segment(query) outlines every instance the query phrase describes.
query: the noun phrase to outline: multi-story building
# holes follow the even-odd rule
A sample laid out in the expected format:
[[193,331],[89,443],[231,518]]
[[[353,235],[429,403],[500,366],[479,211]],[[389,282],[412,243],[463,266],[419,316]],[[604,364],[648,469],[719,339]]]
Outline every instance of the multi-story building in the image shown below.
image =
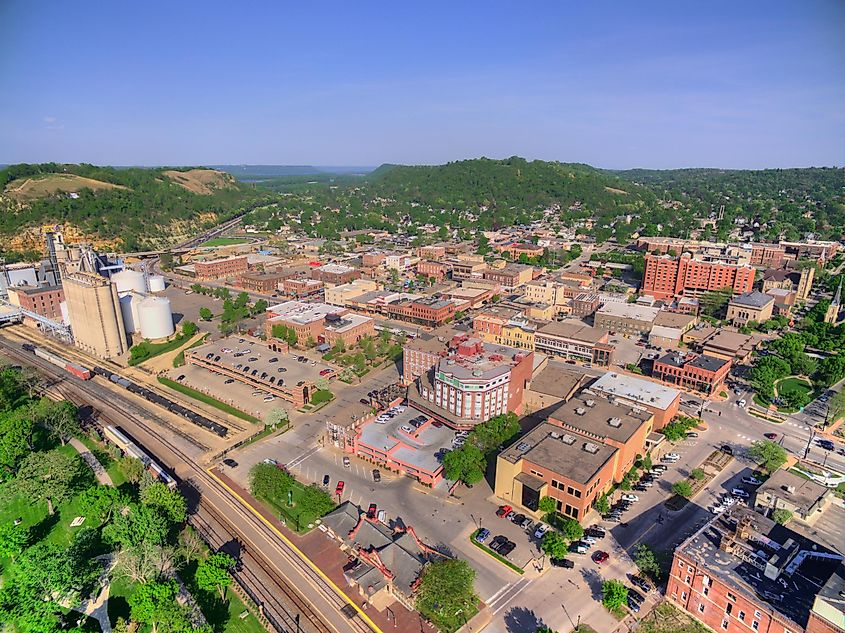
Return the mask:
[[402,272],[414,267],[419,260],[417,257],[406,254],[388,254],[384,261],[385,268]]
[[534,338],[536,351],[570,360],[586,362],[600,366],[608,366],[611,362],[615,347],[609,343],[609,337],[608,332],[587,325],[580,321],[574,320],[551,322],[540,327],[535,333]]
[[719,358],[687,352],[670,352],[655,360],[653,364],[652,376],[663,382],[706,394],[718,393],[723,387],[731,366],[731,361]]
[[496,462],[495,495],[509,503],[518,506],[535,516],[539,516],[538,508],[540,499],[547,496],[555,499],[559,512],[580,522],[588,515],[594,502],[613,485],[617,449],[613,446],[591,441],[572,433],[564,432],[561,427],[550,423],[541,423],[499,454]]
[[457,305],[454,301],[432,297],[419,297],[412,299],[392,301],[384,304],[383,312],[387,317],[397,320],[433,328],[441,325],[453,318],[457,310]]
[[268,308],[264,332],[269,340],[273,338],[273,327],[279,325],[293,330],[296,334],[298,346],[302,346],[310,340],[316,343],[327,343],[333,346],[339,338],[347,346],[352,346],[365,336],[375,336],[374,320],[369,317],[352,313],[346,309],[322,303],[305,303],[298,301],[288,301]]
[[403,347],[403,362],[402,383],[408,385],[412,383],[419,377],[425,374],[442,359],[448,356],[449,351],[443,336],[424,333],[422,335],[408,340]]
[[446,246],[428,245],[426,246],[422,246],[418,248],[417,253],[420,258],[427,260],[440,260],[446,257]]
[[433,278],[438,281],[445,279],[449,271],[449,266],[446,264],[439,261],[421,260],[416,264],[416,274],[429,278]]
[[277,291],[281,282],[293,276],[293,273],[289,271],[279,271],[275,272],[263,273],[254,272],[246,273],[240,276],[239,281],[239,285],[247,291],[269,294]]
[[549,423],[559,426],[567,432],[573,433],[599,443],[612,446],[619,449],[614,458],[614,481],[619,482],[633,466],[638,457],[645,454],[648,437],[653,430],[654,422],[654,415],[639,407],[634,408],[628,404],[584,395],[580,395],[562,404],[548,415]]
[[10,303],[50,319],[61,321],[62,317],[60,305],[65,299],[65,294],[62,286],[41,286],[35,287],[27,285],[23,286],[9,286],[8,291],[8,299]]
[[780,267],[783,262],[785,254],[785,249],[781,244],[758,243],[750,243],[750,264],[754,266],[764,266],[768,268],[775,268]]
[[629,404],[634,407],[643,408],[654,416],[654,430],[660,430],[678,414],[681,400],[681,394],[679,390],[663,386],[646,379],[614,372],[609,372],[602,375],[588,387],[588,392],[598,394],[611,400]]
[[128,349],[126,332],[120,306],[117,286],[98,274],[82,272],[64,274],[63,284],[67,308],[76,346],[99,357],[108,359],[122,356]]
[[366,268],[375,268],[382,264],[387,256],[387,253],[380,251],[373,251],[362,254],[362,266]]
[[775,300],[773,296],[756,291],[750,291],[734,297],[728,302],[726,319],[736,326],[742,326],[751,321],[759,323],[765,322],[772,317]]
[[572,317],[583,318],[588,317],[594,314],[601,306],[601,301],[598,293],[581,293],[571,300],[570,305]]
[[284,295],[298,299],[320,295],[324,290],[324,283],[316,279],[312,279],[296,277],[292,277],[284,280],[281,285],[281,290]]
[[325,303],[338,306],[347,306],[350,300],[367,292],[371,292],[378,289],[378,284],[374,281],[367,279],[357,279],[355,281],[325,289],[325,294],[324,299]]
[[508,253],[512,259],[516,259],[524,254],[528,257],[541,257],[544,253],[544,248],[539,245],[516,242],[508,242],[510,243],[500,244],[495,246],[495,250],[501,254]]
[[645,255],[645,268],[641,292],[659,299],[670,299],[679,295],[689,295],[696,296],[704,292],[731,288],[734,294],[752,291],[755,278],[755,269],[749,265],[728,262],[718,259],[695,259],[687,253],[683,253],[680,257]]
[[194,262],[194,268],[196,277],[200,279],[206,279],[213,280],[240,276],[248,271],[248,259],[246,255],[206,260],[198,260]]
[[627,335],[639,336],[650,333],[656,318],[660,310],[656,308],[629,303],[605,302],[594,315],[594,326],[600,329]]
[[771,517],[772,513],[778,510],[785,510],[791,513],[792,518],[813,526],[830,506],[835,498],[833,490],[819,483],[790,471],[779,469],[772,474],[754,493],[753,505],[758,512]]
[[450,261],[452,275],[452,279],[459,280],[480,279],[484,278],[484,273],[487,269],[487,265],[485,261],[463,260]]
[[838,242],[830,241],[811,241],[795,242],[782,240],[780,244],[785,250],[787,256],[797,259],[810,259],[826,261],[830,259],[842,248]]
[[488,269],[483,272],[483,278],[494,282],[500,285],[505,291],[510,292],[530,281],[533,277],[534,270],[531,266],[519,264],[509,264],[501,268],[492,268]]
[[325,264],[325,265],[313,268],[311,272],[311,278],[323,282],[326,286],[330,286],[345,284],[361,277],[361,271],[353,267],[341,264]]
[[762,282],[761,291],[766,293],[773,289],[785,289],[796,293],[796,300],[801,301],[806,301],[809,297],[814,279],[815,271],[815,266],[806,266],[798,270],[785,268],[781,269],[769,269],[764,272]]
[[526,387],[531,378],[533,367],[533,352],[495,345],[464,336],[451,342],[451,352],[447,358],[438,360],[434,367],[416,380],[417,393],[409,392],[409,399],[419,408],[423,408],[452,426],[470,427],[488,420],[492,417],[510,412],[521,413]]
[[654,321],[653,326],[649,335],[649,342],[660,347],[665,346],[678,346],[681,342],[684,334],[694,327],[698,321],[697,317],[692,315],[666,311],[659,312]]
[[666,594],[671,603],[715,631],[730,633],[840,633],[845,629],[845,608],[839,593],[843,590],[843,556],[737,503],[731,510],[713,518],[680,545],[675,551],[669,575]]

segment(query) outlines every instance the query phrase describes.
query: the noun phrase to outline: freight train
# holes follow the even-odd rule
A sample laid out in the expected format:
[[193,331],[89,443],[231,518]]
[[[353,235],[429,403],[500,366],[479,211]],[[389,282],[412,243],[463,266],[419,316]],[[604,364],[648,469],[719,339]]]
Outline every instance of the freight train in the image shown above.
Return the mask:
[[77,364],[69,361],[43,348],[29,344],[25,344],[21,346],[26,350],[54,365],[61,368],[70,373],[83,380],[88,380],[92,378],[92,372],[88,369]]
[[153,391],[126,379],[100,366],[94,366],[93,373],[103,377],[135,394],[176,414],[199,426],[208,430],[221,437],[225,437],[228,432],[228,427],[219,424]]
[[193,423],[222,437],[226,436],[228,432],[228,427],[215,422],[163,396],[118,375],[109,370],[99,366],[89,369],[68,361],[55,354],[35,345],[23,344],[22,348],[84,380],[90,380],[95,373],[137,395],[174,413]]
[[145,468],[155,479],[164,483],[173,490],[177,485],[175,480],[151,457],[146,453],[119,428],[112,425],[106,425],[104,428],[104,436],[112,443],[120,449],[124,456],[137,458],[143,463]]

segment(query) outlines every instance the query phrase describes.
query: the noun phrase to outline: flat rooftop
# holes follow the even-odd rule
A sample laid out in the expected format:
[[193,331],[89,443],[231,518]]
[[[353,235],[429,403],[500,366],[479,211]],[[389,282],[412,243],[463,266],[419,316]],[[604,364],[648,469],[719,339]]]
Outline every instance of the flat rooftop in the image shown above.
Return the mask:
[[558,363],[550,362],[542,371],[531,380],[530,391],[537,393],[559,397],[566,398],[582,385],[587,379],[586,375]]
[[783,469],[779,469],[768,478],[758,489],[756,494],[767,493],[775,497],[788,501],[806,513],[821,499],[828,494],[832,494],[831,490],[821,484],[805,478]]
[[594,398],[583,396],[578,396],[559,406],[549,414],[549,418],[553,423],[557,421],[579,430],[584,433],[602,440],[606,438],[625,444],[654,415],[645,411],[633,409],[630,405],[622,404],[617,404],[602,398]]
[[614,372],[609,372],[604,374],[597,380],[589,386],[590,390],[612,397],[617,397],[633,401],[646,406],[664,410],[668,409],[681,394],[679,390],[667,387],[648,380]]
[[617,451],[614,447],[587,440],[568,433],[559,427],[548,423],[542,423],[502,452],[498,457],[514,464],[523,459],[564,476],[580,484],[588,484],[595,476],[614,456]]
[[[507,373],[532,352],[490,343],[485,341],[478,341],[483,345],[481,354],[467,356],[454,352],[447,357],[438,361],[437,370],[464,380],[482,379],[486,380],[499,374],[503,375]],[[471,343],[478,339],[468,339],[467,343]]]
[[324,319],[329,314],[334,314],[345,311],[344,308],[323,303],[307,303],[299,301],[287,301],[267,308],[267,312],[277,315],[270,320],[282,320],[303,325]]
[[621,318],[626,318],[640,321],[653,322],[661,310],[656,308],[623,302],[608,302],[601,306],[596,314],[611,316]]
[[578,320],[573,319],[557,322],[553,321],[545,325],[537,330],[538,333],[570,339],[574,341],[583,342],[593,344],[600,342],[607,334],[604,330],[587,325]]
[[752,336],[724,330],[719,330],[704,341],[704,346],[735,353],[749,346],[753,345],[754,340]]
[[[787,618],[805,628],[816,595],[841,565],[842,557],[811,540],[747,508],[736,506],[731,510],[719,515],[679,546],[678,551],[708,569],[713,576],[756,600],[762,601]],[[732,552],[719,548],[725,538],[733,548]]]

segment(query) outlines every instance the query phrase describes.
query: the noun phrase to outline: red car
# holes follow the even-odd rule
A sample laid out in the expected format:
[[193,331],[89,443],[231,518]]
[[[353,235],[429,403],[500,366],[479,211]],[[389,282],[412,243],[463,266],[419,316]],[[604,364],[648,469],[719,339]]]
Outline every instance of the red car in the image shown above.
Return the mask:
[[764,437],[770,440],[775,440],[778,436],[778,434],[771,432],[766,432],[768,433],[764,433]]
[[511,512],[513,508],[509,505],[503,505],[505,506],[500,506],[496,513],[496,514],[499,518],[503,518],[507,516],[507,514]]
[[367,513],[367,518],[370,519],[375,519],[378,513],[377,508],[377,504],[373,503],[372,502],[369,506]]
[[339,481],[336,487],[335,494],[338,496],[342,495],[345,485],[344,481]]
[[595,552],[592,556],[593,561],[597,563],[597,564],[601,564],[605,562],[609,559],[609,554],[606,552],[600,550]]

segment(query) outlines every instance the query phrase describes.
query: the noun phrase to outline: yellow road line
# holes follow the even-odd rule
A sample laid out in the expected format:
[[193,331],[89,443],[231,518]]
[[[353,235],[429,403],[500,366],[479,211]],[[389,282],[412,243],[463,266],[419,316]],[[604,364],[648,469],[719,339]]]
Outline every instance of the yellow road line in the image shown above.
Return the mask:
[[379,626],[354,602],[317,566],[291,541],[254,507],[221,479],[217,475],[212,472],[212,468],[208,468],[206,472],[226,489],[263,522],[292,549],[298,556],[306,561],[310,567],[342,597],[348,604],[352,606],[367,624],[377,633],[383,633]]

